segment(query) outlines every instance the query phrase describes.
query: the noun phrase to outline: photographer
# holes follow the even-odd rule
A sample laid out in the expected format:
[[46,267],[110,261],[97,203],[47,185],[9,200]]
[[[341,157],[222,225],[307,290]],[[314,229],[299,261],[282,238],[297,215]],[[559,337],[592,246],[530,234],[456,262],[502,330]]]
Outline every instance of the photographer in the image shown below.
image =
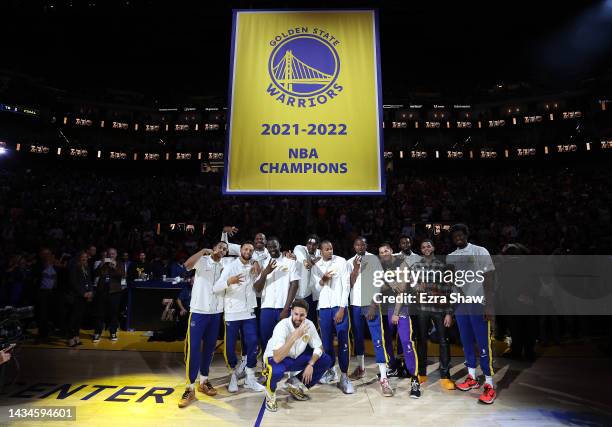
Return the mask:
[[66,296],[69,323],[67,332],[68,340],[68,346],[73,347],[81,344],[80,337],[80,330],[85,304],[92,301],[93,297],[93,285],[88,262],[89,258],[86,252],[81,252],[70,268],[69,275],[69,286]]
[[117,341],[117,334],[119,307],[121,299],[121,282],[124,276],[124,270],[123,263],[117,261],[117,252],[115,248],[108,248],[107,255],[102,264],[96,271],[98,281],[93,302],[94,302],[95,329],[93,339],[94,343],[99,342],[105,320],[107,321],[107,325],[110,332],[110,337],[112,341]]

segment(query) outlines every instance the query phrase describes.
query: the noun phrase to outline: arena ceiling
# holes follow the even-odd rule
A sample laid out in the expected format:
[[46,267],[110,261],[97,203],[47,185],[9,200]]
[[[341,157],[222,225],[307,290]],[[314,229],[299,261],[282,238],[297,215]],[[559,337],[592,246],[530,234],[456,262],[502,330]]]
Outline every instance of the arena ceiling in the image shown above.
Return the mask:
[[176,97],[224,97],[227,87],[232,8],[343,7],[378,7],[380,11],[383,87],[386,98],[400,97],[408,93],[435,94],[465,98],[489,91],[499,84],[516,83],[556,89],[575,87],[585,80],[608,72],[612,67],[612,0],[568,3],[514,1],[478,3],[474,2],[346,1],[279,2],[267,1],[192,2],[137,0],[82,0],[44,1],[7,0],[0,5],[0,19],[2,31],[0,70],[33,77],[38,83],[81,93],[95,93],[109,88],[146,94],[161,103],[176,102]]

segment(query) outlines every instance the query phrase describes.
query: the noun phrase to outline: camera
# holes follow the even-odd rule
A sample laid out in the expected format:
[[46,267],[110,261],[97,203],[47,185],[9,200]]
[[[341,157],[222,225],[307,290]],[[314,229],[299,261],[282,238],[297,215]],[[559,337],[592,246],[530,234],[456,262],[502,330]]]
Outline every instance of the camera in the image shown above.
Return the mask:
[[34,316],[34,310],[33,306],[29,306],[18,308],[8,306],[0,309],[0,350],[3,350],[8,347],[19,342],[23,337],[25,330],[21,320],[35,317]]

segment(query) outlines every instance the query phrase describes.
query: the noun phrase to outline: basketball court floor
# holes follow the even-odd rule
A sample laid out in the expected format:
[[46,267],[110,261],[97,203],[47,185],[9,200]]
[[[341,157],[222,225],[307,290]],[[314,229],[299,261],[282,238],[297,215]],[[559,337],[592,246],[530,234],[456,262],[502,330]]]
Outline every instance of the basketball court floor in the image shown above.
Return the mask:
[[[275,414],[262,409],[264,394],[241,390],[235,394],[228,393],[226,387],[229,378],[222,355],[215,355],[210,376],[219,393],[215,398],[198,394],[198,401],[185,409],[178,409],[177,403],[184,389],[185,368],[179,342],[171,343],[169,351],[130,349],[129,339],[123,334],[121,338],[123,352],[115,350],[107,339],[96,349],[90,344],[74,349],[51,346],[24,346],[16,355],[21,368],[16,381],[14,367],[5,373],[5,380],[14,382],[4,387],[0,395],[0,425],[34,425],[49,426],[48,421],[18,420],[9,418],[10,408],[73,407],[76,411],[77,425],[72,421],[55,421],[51,425],[124,426],[181,425],[246,426],[387,426],[540,426],[573,425],[612,426],[612,396],[608,389],[612,379],[609,358],[594,350],[584,357],[584,344],[549,350],[532,364],[497,358],[495,377],[499,399],[492,405],[478,404],[478,391],[464,392],[442,390],[437,382],[436,363],[428,365],[429,379],[423,386],[423,396],[418,400],[408,398],[409,380],[393,378],[391,382],[397,394],[389,399],[381,395],[376,376],[376,367],[372,358],[367,358],[367,378],[355,383],[355,395],[343,395],[334,385],[318,385],[311,392],[312,399],[307,402],[296,402],[284,391],[278,391],[279,409]],[[461,357],[453,357],[453,379],[463,378],[466,374]]]

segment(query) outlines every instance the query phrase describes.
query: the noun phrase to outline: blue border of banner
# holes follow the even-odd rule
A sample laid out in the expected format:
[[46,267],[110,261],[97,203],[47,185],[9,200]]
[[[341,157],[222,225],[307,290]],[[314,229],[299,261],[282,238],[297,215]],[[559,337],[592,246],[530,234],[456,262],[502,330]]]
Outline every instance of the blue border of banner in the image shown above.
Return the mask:
[[[368,9],[353,8],[349,9],[232,9],[232,25],[228,97],[228,105],[227,116],[229,124],[226,133],[223,179],[222,184],[222,195],[227,196],[274,196],[295,195],[318,196],[349,196],[353,195],[364,196],[386,196],[386,182],[384,158],[382,83],[380,53],[379,14],[379,9]],[[349,191],[345,192],[337,191],[324,192],[320,191],[305,191],[273,190],[263,191],[259,190],[251,191],[228,190],[229,161],[231,151],[231,134],[233,121],[232,117],[234,69],[236,41],[236,29],[238,13],[243,12],[247,13],[270,12],[300,12],[300,11],[323,12],[336,12],[369,11],[374,13],[374,25],[375,53],[377,76],[378,112],[378,133],[379,159],[380,191]]]

